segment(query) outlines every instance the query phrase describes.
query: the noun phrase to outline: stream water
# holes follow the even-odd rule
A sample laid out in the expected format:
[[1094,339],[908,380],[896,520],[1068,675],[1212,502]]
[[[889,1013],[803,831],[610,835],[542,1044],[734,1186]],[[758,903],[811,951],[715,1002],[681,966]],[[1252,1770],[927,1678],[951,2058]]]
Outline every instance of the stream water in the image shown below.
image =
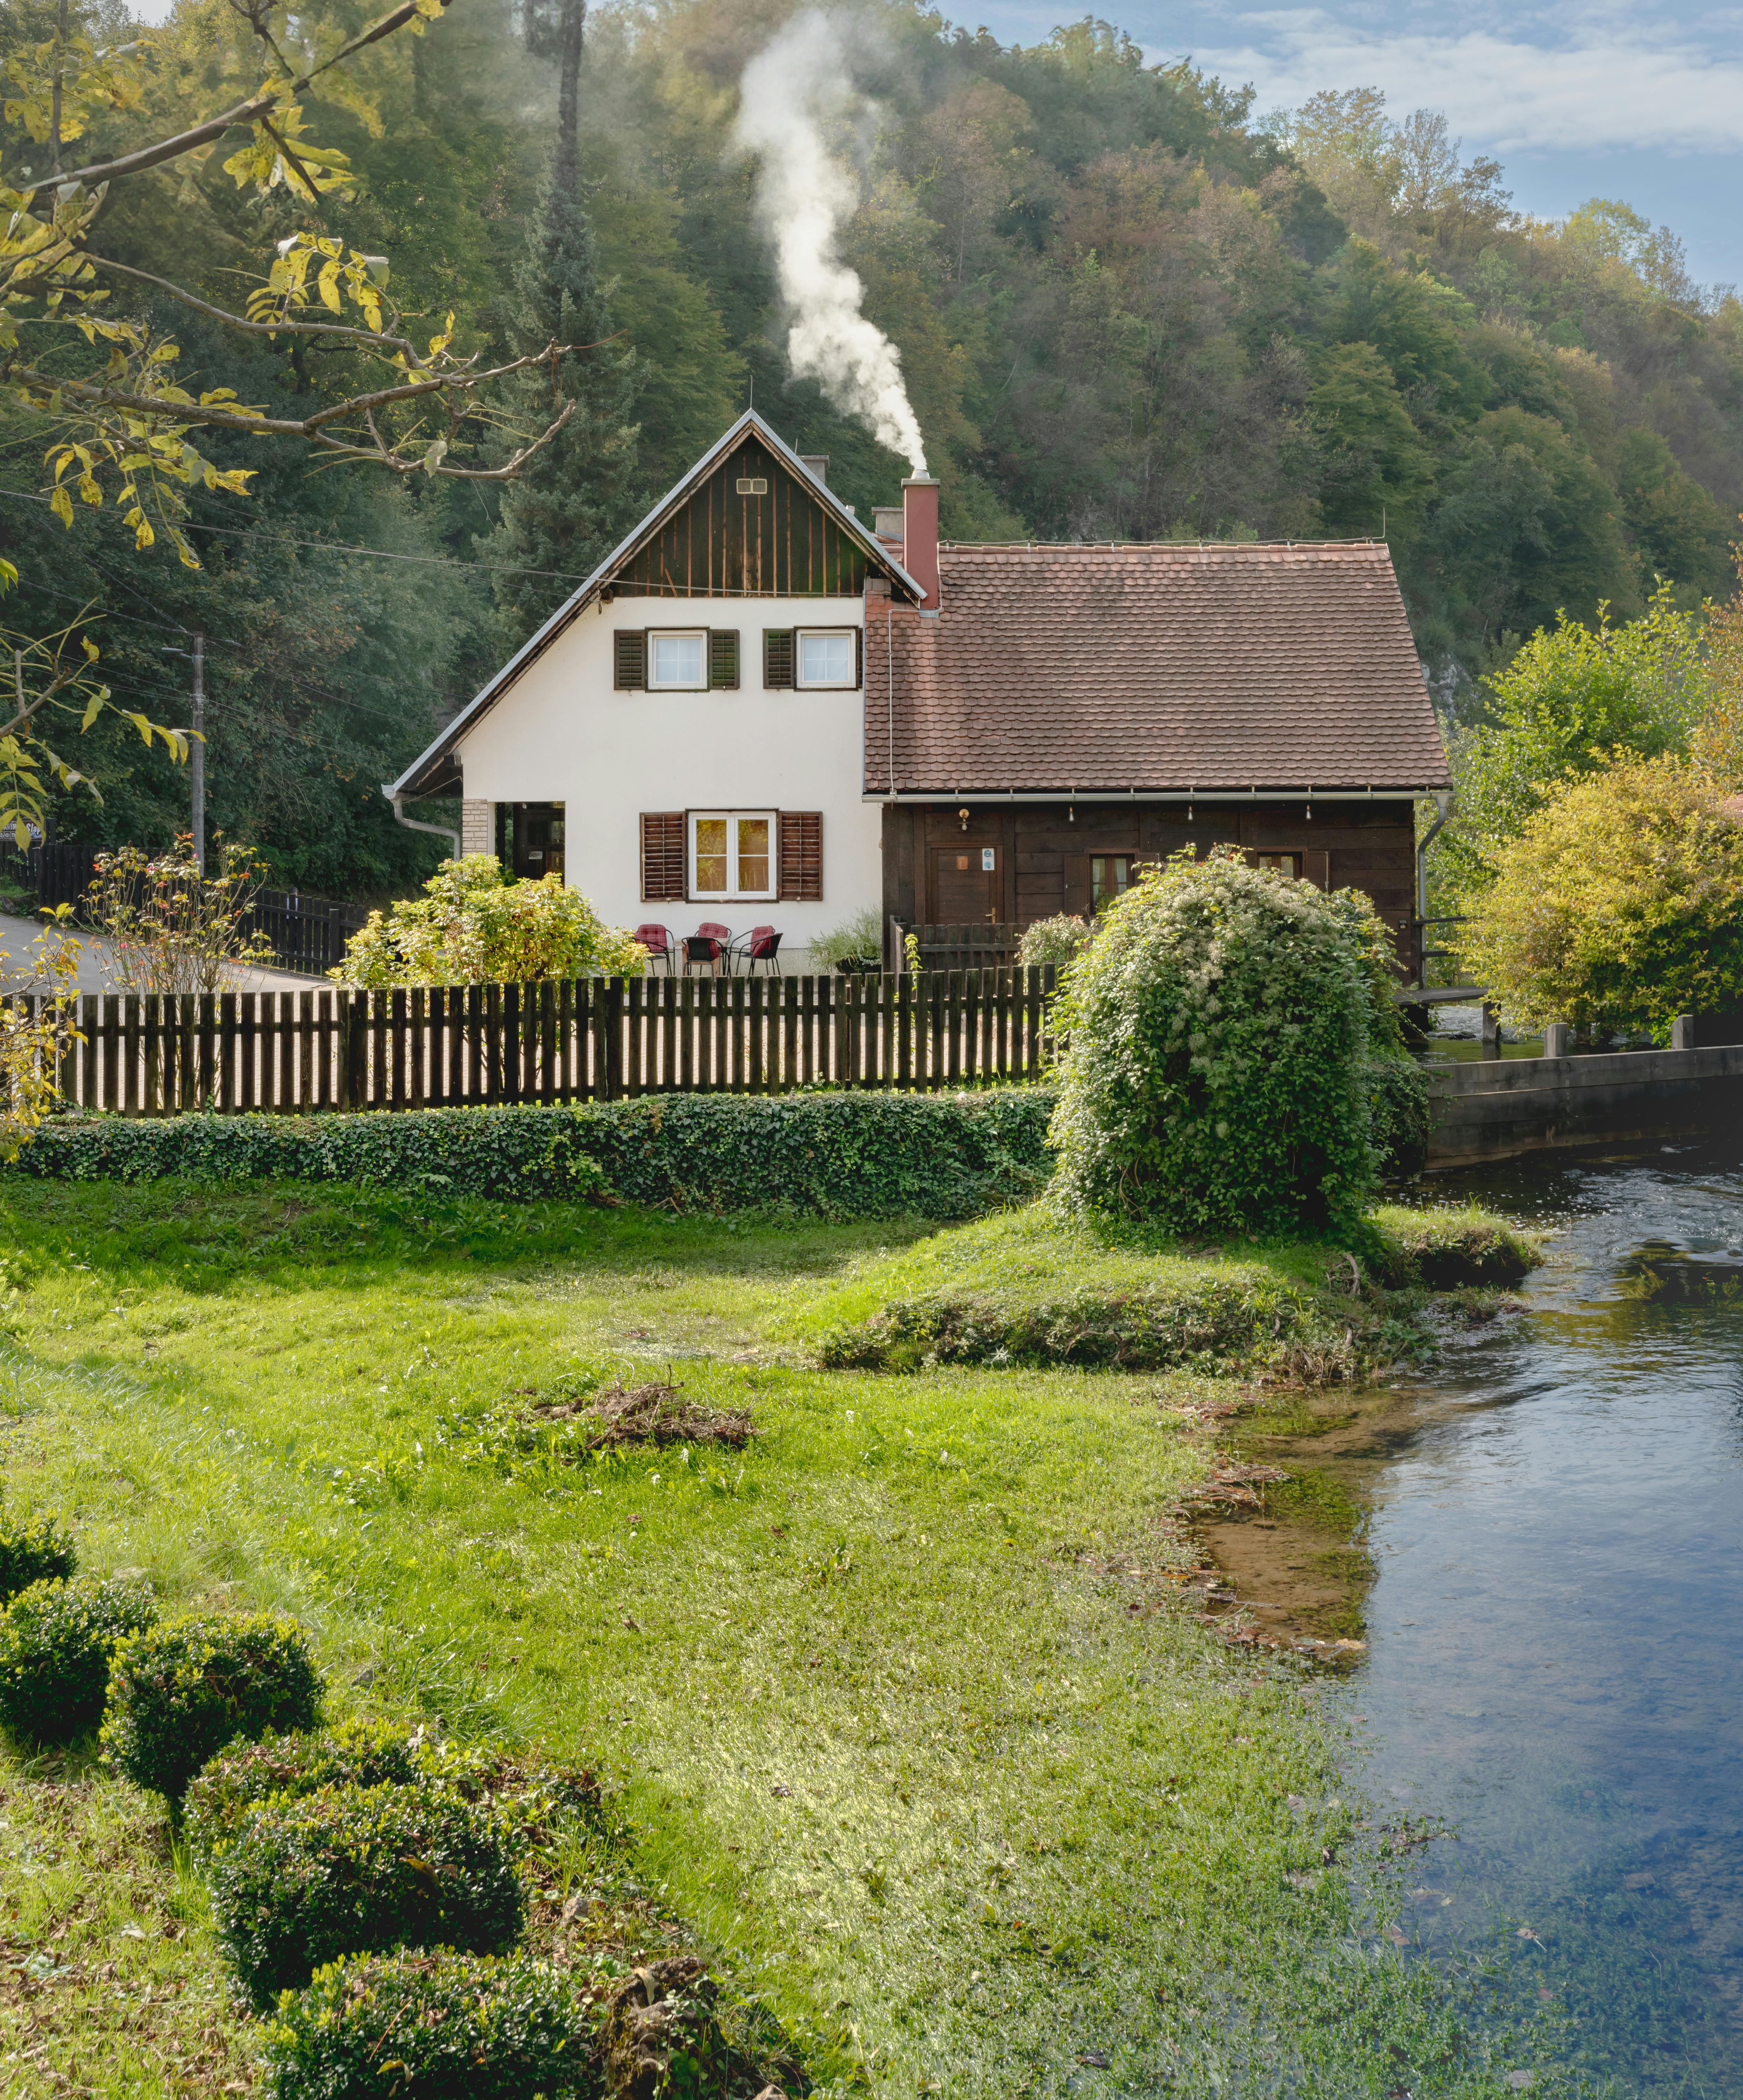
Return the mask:
[[[1373,1577],[1362,1609],[1367,1647],[1340,1693],[1360,1721],[1361,1783],[1369,1796],[1413,1816],[1443,1818],[1457,1833],[1412,1853],[1411,1925],[1426,1952],[1499,1939],[1517,1996],[1565,2012],[1568,2056],[1616,2095],[1743,2095],[1743,1140],[1723,1147],[1648,1148],[1603,1161],[1565,1154],[1435,1180],[1437,1200],[1468,1195],[1556,1230],[1548,1264],[1524,1288],[1525,1312],[1449,1347],[1431,1385],[1344,1401],[1311,1436],[1267,1440],[1259,1454],[1300,1468],[1362,1509]],[[1331,1630],[1323,1577],[1336,1558],[1310,1551],[1311,1532],[1254,1515],[1211,1542],[1245,1595],[1269,1605],[1281,1630]]]

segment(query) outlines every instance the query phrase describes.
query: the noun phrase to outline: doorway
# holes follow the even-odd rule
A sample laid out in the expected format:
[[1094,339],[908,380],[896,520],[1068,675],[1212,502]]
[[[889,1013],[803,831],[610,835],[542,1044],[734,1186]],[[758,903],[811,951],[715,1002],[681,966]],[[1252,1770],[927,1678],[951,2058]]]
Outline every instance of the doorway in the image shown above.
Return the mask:
[[529,802],[513,805],[512,846],[513,873],[517,879],[537,879],[552,873],[561,880],[565,877],[565,804]]
[[1002,886],[1001,849],[997,845],[963,840],[960,843],[932,848],[930,890],[933,924],[947,924],[997,922]]

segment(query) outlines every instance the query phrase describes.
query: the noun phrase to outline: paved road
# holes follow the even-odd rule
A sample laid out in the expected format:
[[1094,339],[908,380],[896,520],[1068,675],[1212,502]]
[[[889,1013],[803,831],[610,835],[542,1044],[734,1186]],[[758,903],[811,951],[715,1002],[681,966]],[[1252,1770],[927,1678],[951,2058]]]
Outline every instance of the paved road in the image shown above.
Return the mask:
[[[34,942],[44,930],[41,923],[0,913],[0,982],[11,983],[31,967]],[[76,988],[81,993],[100,993],[120,989],[110,975],[108,943],[99,937],[81,933],[76,936],[81,944]],[[244,990],[316,989],[322,981],[276,970],[252,969],[238,973],[235,989]],[[64,937],[51,929],[47,939],[55,942]]]

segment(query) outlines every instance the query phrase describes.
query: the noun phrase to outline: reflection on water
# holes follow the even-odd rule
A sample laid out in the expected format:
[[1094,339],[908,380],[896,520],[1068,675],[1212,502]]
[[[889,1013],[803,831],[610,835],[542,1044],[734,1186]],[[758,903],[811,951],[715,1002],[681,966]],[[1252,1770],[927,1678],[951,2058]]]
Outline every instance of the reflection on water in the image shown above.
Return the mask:
[[1414,1917],[1425,1948],[1483,1939],[1504,1915],[1514,1990],[1567,2011],[1574,2058],[1629,2094],[1743,2095],[1743,1145],[1721,1158],[1685,1146],[1600,1162],[1533,1162],[1436,1180],[1435,1197],[1470,1195],[1560,1229],[1547,1266],[1525,1287],[1526,1313],[1450,1350],[1431,1392],[1379,1396],[1327,1436],[1292,1442],[1291,1453],[1336,1476],[1371,1511],[1365,1541],[1377,1572],[1364,1612],[1369,1650],[1347,1693],[1363,1725],[1368,1791],[1415,1813],[1445,1815],[1459,1834],[1415,1854]]

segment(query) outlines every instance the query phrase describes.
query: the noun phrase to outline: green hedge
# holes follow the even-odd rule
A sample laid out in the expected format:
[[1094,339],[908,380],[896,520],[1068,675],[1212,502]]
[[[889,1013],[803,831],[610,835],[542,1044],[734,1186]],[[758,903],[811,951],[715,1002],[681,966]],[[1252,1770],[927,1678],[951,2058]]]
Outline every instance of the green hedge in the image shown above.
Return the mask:
[[399,1947],[448,1948],[469,1953],[503,1953],[517,1941],[526,1921],[526,1894],[504,1829],[490,1812],[419,1787],[390,1785],[368,1789],[334,1785],[303,1798],[276,1798],[253,1805],[213,1851],[209,1873],[213,1912],[220,1943],[244,1990],[262,2010],[273,2004],[280,1991],[303,1988],[317,1969],[347,1954],[389,1951]]
[[262,1800],[302,1797],[334,1784],[362,1787],[412,1783],[419,1776],[417,1760],[403,1729],[382,1721],[353,1718],[318,1732],[271,1736],[261,1741],[237,1744],[213,1759],[187,1789],[185,1829],[196,1858],[206,1859],[222,1839],[235,1829],[246,1810]]
[[22,1736],[42,1743],[68,1743],[103,1718],[112,1657],[123,1639],[151,1626],[156,1607],[146,1592],[123,1582],[60,1578],[37,1582],[15,1597],[0,1620],[0,1723]]
[[216,1184],[261,1178],[350,1182],[472,1196],[588,1196],[607,1187],[619,1198],[653,1207],[707,1211],[763,1206],[822,1216],[963,1215],[1034,1193],[1052,1171],[1044,1139],[1053,1096],[1037,1087],[940,1096],[839,1091],[764,1097],[671,1095],[559,1108],[512,1107],[293,1117],[191,1115],[154,1120],[68,1114],[45,1123],[20,1158],[17,1171],[52,1178],[142,1181],[170,1176]]
[[266,2090],[272,2100],[526,2100],[529,2094],[595,2096],[604,2092],[587,1997],[567,1973],[522,1955],[500,1961],[444,1952],[349,1958],[319,1970],[306,1991],[284,1998],[266,2034]]
[[52,1518],[6,1518],[0,1514],[0,1605],[37,1582],[72,1577],[77,1569],[77,1552],[73,1540]]

